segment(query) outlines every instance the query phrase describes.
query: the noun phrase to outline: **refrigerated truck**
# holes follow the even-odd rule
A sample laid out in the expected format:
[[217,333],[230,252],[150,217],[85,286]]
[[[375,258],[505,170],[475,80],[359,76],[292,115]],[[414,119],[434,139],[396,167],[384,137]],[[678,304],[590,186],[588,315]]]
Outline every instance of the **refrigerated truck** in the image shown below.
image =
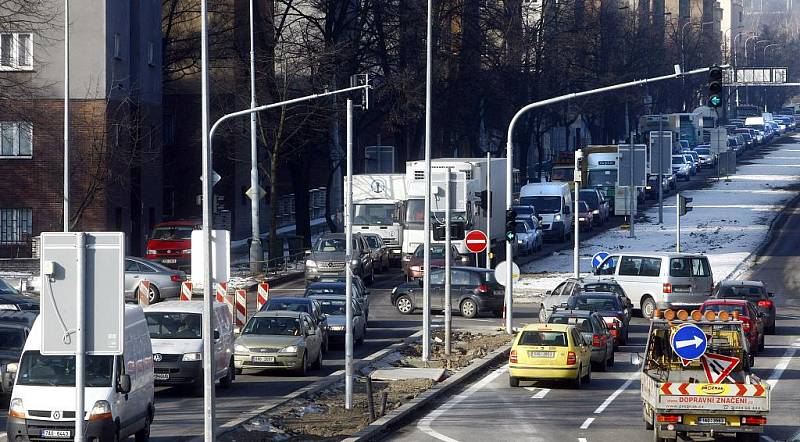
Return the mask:
[[599,189],[609,203],[610,213],[614,214],[615,200],[615,189],[617,185],[618,153],[618,147],[615,145],[591,145],[582,150],[586,159],[584,163],[586,168],[581,185],[582,188],[590,188]]
[[[424,243],[425,234],[431,234],[431,243],[444,243],[444,239],[436,234],[437,228],[445,222],[443,193],[446,180],[444,170],[449,167],[453,176],[451,184],[451,224],[452,230],[465,232],[476,230],[487,232],[487,213],[486,200],[489,193],[491,194],[490,245],[494,251],[504,247],[506,195],[506,161],[503,157],[490,159],[491,177],[491,185],[487,190],[487,158],[441,158],[432,160],[432,189],[431,206],[433,214],[430,233],[424,231],[425,164],[423,160],[406,162],[406,187],[408,195],[402,253],[406,256],[410,256],[420,244]],[[472,258],[473,254],[468,251],[462,239],[451,235],[451,240],[460,253]]]
[[[405,174],[362,174],[353,176],[352,196],[353,210],[353,232],[358,233],[374,233],[380,235],[387,247],[391,261],[399,261],[402,256],[403,235],[407,201],[406,181]],[[345,189],[347,189],[347,178],[345,178]]]

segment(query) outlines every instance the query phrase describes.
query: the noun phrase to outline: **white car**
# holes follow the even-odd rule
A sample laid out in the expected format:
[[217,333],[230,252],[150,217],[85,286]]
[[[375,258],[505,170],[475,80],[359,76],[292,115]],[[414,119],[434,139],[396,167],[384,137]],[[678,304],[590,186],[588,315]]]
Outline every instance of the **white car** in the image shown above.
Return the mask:
[[706,145],[700,145],[693,150],[698,154],[700,164],[705,167],[713,166],[716,162],[716,157],[711,151],[710,146]]
[[691,170],[691,165],[683,154],[678,155],[672,155],[672,171],[676,174],[679,179],[681,178],[686,181],[690,180]]

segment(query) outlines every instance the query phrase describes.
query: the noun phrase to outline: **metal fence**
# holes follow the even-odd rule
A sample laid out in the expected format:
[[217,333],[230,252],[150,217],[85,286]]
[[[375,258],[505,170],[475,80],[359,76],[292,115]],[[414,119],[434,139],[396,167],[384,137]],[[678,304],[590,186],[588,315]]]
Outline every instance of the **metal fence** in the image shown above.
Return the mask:
[[[265,278],[280,276],[292,273],[300,273],[305,271],[305,252],[298,252],[300,253],[291,254],[274,258],[264,261],[258,261],[261,265]],[[240,262],[231,266],[231,275],[239,277],[251,276],[250,267],[251,262]]]

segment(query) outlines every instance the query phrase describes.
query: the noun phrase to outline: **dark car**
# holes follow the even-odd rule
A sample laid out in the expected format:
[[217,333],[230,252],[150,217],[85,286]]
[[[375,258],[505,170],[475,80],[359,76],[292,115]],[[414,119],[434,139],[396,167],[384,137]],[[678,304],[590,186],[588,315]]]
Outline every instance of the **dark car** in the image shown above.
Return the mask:
[[[408,280],[414,280],[424,277],[424,244],[419,244],[405,265],[405,272]],[[431,244],[430,263],[431,268],[445,267],[445,244]],[[450,257],[451,255],[451,265],[457,265],[466,263],[465,259],[458,252],[455,246],[451,244]]]
[[626,313],[627,307],[620,302],[620,299],[616,293],[592,292],[584,292],[573,296],[567,301],[567,308],[575,310],[587,310],[596,312],[601,314],[613,337],[615,346],[616,347],[627,344],[629,331],[629,315]]
[[605,321],[600,313],[584,310],[556,310],[548,319],[548,323],[575,325],[581,333],[586,342],[592,342],[591,353],[591,361],[594,368],[599,371],[605,371],[607,366],[614,366],[614,350],[613,337],[607,326]]
[[0,311],[0,395],[10,395],[14,385],[15,376],[17,371],[17,364],[19,360],[25,343],[33,323],[38,315],[38,312],[24,311]]
[[308,313],[322,331],[323,334],[322,339],[323,351],[327,352],[329,347],[329,330],[327,316],[322,312],[322,308],[319,301],[311,298],[291,297],[277,297],[269,299],[262,307],[260,311],[296,311]]
[[578,216],[579,224],[580,228],[584,230],[589,231],[593,230],[593,226],[595,225],[593,212],[585,201],[579,201],[577,211],[578,209]]
[[[474,318],[480,313],[491,313],[498,317],[501,316],[504,303],[504,288],[494,279],[494,271],[475,267],[452,267],[451,272],[451,306],[453,310],[458,310],[465,318]],[[401,314],[410,314],[423,305],[423,292],[422,281],[404,283],[394,288],[391,295],[391,302]],[[431,308],[436,311],[445,309],[444,298],[444,287],[445,273],[444,269],[436,269],[431,271],[430,278],[430,292]]]
[[[346,283],[343,281],[339,282],[318,282],[309,284],[306,288],[303,296],[306,297],[317,295],[346,295]],[[361,290],[354,281],[352,294],[353,298],[359,305],[364,312],[365,320],[368,320],[369,306],[369,299],[366,293]]]
[[579,192],[580,200],[584,201],[588,205],[592,212],[594,225],[599,226],[606,222],[610,215],[610,210],[608,202],[605,199],[602,193],[599,189],[580,189]]
[[622,305],[627,306],[626,313],[629,321],[632,314],[633,308],[633,304],[619,284],[613,281],[585,281],[581,278],[567,278],[552,290],[547,291],[539,306],[539,318],[540,322],[545,323],[552,310],[569,301],[572,296],[585,292],[594,292],[615,293],[619,298]]
[[765,315],[764,319],[765,323],[765,333],[770,334],[775,334],[776,314],[776,307],[772,298],[774,298],[774,293],[768,291],[765,285],[762,281],[739,280],[725,280],[718,283],[714,290],[714,297],[720,299],[742,299],[747,300],[755,304]]
[[24,295],[4,281],[0,278],[0,311],[4,310],[23,311],[31,311],[38,312],[40,303],[38,299]]
[[764,316],[757,307],[753,303],[746,300],[734,299],[712,299],[703,303],[700,308],[701,313],[705,314],[708,311],[718,312],[727,311],[729,314],[738,313],[739,319],[743,324],[743,331],[748,338],[751,355],[756,355],[764,349]]

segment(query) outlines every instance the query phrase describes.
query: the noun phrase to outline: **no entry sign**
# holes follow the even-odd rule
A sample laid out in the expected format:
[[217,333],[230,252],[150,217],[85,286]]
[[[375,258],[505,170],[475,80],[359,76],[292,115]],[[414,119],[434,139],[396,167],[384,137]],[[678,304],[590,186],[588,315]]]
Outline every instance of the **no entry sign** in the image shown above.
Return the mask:
[[485,250],[487,246],[488,242],[487,237],[485,233],[479,230],[474,230],[467,233],[464,240],[467,248],[470,252],[475,253],[479,253]]

